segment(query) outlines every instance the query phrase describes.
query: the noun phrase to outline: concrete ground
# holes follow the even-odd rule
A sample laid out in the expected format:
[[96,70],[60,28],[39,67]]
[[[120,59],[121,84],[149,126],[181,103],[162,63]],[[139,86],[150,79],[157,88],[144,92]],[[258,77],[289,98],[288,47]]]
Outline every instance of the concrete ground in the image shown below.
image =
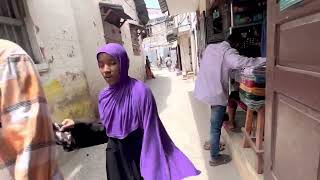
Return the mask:
[[[209,157],[209,151],[204,151],[202,147],[204,142],[208,138],[209,132],[209,114],[210,110],[208,106],[201,103],[193,98],[194,80],[182,80],[181,76],[178,76],[165,70],[162,71],[155,71],[156,79],[147,81],[147,83],[151,88],[156,99],[161,119],[169,134],[175,143],[192,161],[198,169],[202,171],[200,176],[188,178],[188,180],[240,180],[239,175],[233,163],[217,167],[210,167],[208,163]],[[106,180],[105,165],[105,145],[100,145],[100,146],[83,149],[75,152],[69,153],[61,152],[60,166],[63,173],[67,180],[85,180],[89,179],[96,180]]]

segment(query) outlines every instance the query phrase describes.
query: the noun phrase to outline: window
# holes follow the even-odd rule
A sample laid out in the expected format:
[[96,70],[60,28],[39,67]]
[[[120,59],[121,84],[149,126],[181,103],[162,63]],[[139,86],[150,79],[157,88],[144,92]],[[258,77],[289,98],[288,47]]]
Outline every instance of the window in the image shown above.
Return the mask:
[[137,25],[131,24],[130,25],[130,31],[132,43],[133,51],[134,55],[138,56],[141,55],[141,48],[140,41],[139,37],[144,29],[144,28]]
[[116,26],[105,21],[103,21],[104,33],[105,42],[108,43],[116,43],[123,44],[121,33],[121,29]]
[[173,29],[175,25],[174,18],[173,17],[169,17],[166,22],[167,30],[169,30]]
[[23,3],[23,1],[19,0],[1,0],[0,5],[0,38],[12,41],[20,45],[34,60],[36,64],[40,63],[34,57],[34,56],[29,39],[24,20],[25,14]]
[[102,2],[98,5],[100,6],[100,10],[101,16],[103,21],[107,21],[107,22],[116,26],[119,28],[125,23],[125,21],[129,19],[132,20],[132,19],[129,15],[125,13],[123,7],[120,5],[106,3],[102,3]]

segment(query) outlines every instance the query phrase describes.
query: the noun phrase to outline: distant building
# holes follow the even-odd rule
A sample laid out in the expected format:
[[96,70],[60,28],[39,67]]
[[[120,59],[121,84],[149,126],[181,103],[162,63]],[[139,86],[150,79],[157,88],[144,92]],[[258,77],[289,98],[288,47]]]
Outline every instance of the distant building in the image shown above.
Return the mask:
[[166,37],[167,30],[166,21],[168,17],[164,14],[162,14],[160,9],[148,9],[148,10],[150,17],[157,17],[155,18],[150,20],[146,26],[148,34],[148,38],[147,36],[143,41],[144,50],[146,55],[148,55],[150,61],[155,65],[160,58],[161,56],[164,60],[164,57],[166,57],[170,54],[169,50],[170,44],[167,42]]

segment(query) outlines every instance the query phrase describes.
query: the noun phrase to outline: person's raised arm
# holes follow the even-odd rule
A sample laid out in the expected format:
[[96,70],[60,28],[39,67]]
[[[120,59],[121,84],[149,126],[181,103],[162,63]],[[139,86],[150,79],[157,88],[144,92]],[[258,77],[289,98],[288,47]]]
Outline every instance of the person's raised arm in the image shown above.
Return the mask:
[[229,67],[231,67],[231,69],[237,69],[245,67],[258,65],[263,63],[267,61],[266,60],[265,58],[251,58],[239,55],[238,51],[235,49],[230,49],[226,51],[224,55],[225,60]]

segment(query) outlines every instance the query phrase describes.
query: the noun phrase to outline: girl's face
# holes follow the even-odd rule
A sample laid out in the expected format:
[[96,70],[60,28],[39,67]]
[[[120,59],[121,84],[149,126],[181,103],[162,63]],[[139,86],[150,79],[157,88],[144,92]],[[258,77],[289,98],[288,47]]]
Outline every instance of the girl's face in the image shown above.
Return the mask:
[[105,53],[100,53],[98,56],[98,63],[99,69],[102,75],[108,84],[112,86],[113,85],[117,84],[120,80],[120,65],[119,61],[115,59],[111,56]]

